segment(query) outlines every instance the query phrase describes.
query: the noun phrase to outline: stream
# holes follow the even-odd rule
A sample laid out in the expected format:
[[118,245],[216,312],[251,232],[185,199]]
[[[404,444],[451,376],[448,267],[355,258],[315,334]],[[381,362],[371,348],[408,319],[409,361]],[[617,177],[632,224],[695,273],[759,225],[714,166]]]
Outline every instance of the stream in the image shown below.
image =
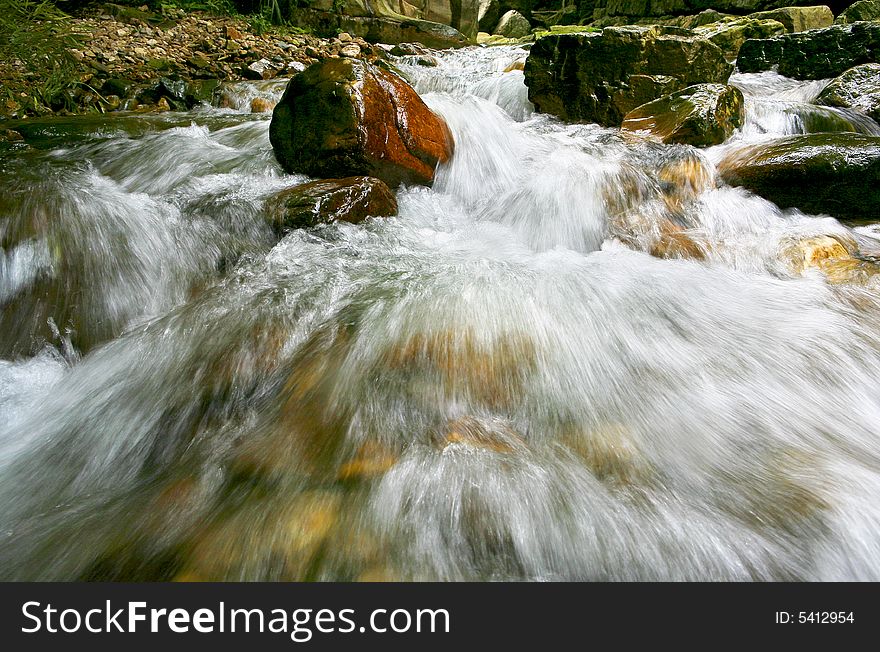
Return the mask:
[[[831,236],[854,240],[863,252],[880,252],[880,230],[788,210],[716,180],[716,163],[733,148],[781,135],[828,128],[880,134],[878,124],[857,114],[810,105],[824,82],[797,82],[769,72],[730,78],[746,95],[746,124],[726,143],[706,150],[654,143],[595,125],[567,125],[532,110],[520,69],[525,50],[507,46],[438,52],[436,68],[403,56],[398,64],[428,105],[446,119],[455,138],[455,157],[438,169],[434,186],[399,189],[399,216],[292,231],[278,241],[261,210],[266,197],[308,179],[283,173],[268,142],[269,115],[248,113],[252,97],[279,98],[285,81],[235,85],[225,108],[202,107],[187,113],[123,114],[35,121],[20,128],[29,144],[0,151],[0,580],[880,580],[880,275],[859,283],[832,284],[819,270],[794,270],[790,249],[806,237]],[[701,255],[664,258],[649,255],[669,220],[685,230]]]

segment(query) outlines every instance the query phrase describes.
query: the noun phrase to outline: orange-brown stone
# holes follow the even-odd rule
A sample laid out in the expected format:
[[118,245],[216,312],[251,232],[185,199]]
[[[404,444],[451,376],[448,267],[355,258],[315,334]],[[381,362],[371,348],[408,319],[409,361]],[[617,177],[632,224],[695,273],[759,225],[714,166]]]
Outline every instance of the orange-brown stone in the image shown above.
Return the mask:
[[270,128],[270,138],[277,158],[287,172],[299,172],[323,178],[363,175],[376,177],[394,187],[401,183],[431,184],[437,164],[447,161],[453,154],[453,139],[445,121],[427,107],[415,91],[404,81],[392,73],[359,60],[349,59],[327,59],[313,65],[292,79],[274,112]]

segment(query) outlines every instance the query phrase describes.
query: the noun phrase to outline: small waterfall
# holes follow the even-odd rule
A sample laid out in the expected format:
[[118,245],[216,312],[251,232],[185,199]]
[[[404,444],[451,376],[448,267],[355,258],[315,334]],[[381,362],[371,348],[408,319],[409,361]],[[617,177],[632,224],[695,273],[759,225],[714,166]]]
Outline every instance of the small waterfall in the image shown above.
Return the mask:
[[867,116],[851,110],[817,105],[813,103],[830,80],[797,81],[782,76],[774,72],[733,74],[729,82],[744,92],[747,107],[746,120],[739,137],[746,142],[759,141],[768,137],[809,133],[847,131],[880,136],[880,125]]

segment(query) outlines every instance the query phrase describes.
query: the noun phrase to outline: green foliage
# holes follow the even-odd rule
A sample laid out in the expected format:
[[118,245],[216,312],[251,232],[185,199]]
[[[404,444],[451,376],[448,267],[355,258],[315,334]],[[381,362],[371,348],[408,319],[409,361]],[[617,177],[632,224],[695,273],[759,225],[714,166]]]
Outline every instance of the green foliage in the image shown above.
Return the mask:
[[260,35],[268,31],[274,26],[281,26],[286,25],[287,21],[283,17],[280,5],[278,0],[260,0],[259,11],[249,17],[250,28],[257,34]]
[[[77,39],[70,29],[69,17],[50,0],[0,0],[0,58],[8,65],[15,65],[20,62],[34,82],[32,87],[33,95],[30,99],[31,108],[38,111],[57,104],[65,91],[78,83],[76,76],[76,62],[67,50],[78,45]],[[22,98],[14,98],[17,102]]]
[[200,11],[211,13],[217,15],[237,15],[238,12],[234,3],[230,0],[160,0],[154,4],[156,8],[160,13],[166,14],[177,13],[169,10],[181,10],[185,12]]

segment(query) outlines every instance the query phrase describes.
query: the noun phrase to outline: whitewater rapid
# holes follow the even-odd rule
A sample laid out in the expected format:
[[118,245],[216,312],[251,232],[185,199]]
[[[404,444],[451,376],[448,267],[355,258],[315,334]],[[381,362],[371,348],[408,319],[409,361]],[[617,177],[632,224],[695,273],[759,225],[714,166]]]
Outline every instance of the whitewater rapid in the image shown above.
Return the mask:
[[[398,64],[428,104],[447,120],[456,142],[455,156],[438,170],[434,186],[399,189],[399,216],[290,232],[277,243],[260,211],[268,195],[307,179],[282,173],[268,144],[268,116],[248,114],[246,100],[257,92],[277,98],[284,86],[243,87],[235,109],[202,108],[191,113],[106,119],[84,127],[45,127],[39,147],[3,158],[0,269],[4,353],[0,368],[0,573],[4,579],[283,579],[880,580],[880,310],[876,283],[834,285],[819,270],[793,271],[784,252],[805,237],[833,235],[877,249],[873,228],[850,229],[833,219],[790,211],[716,181],[714,165],[729,148],[803,130],[820,86],[766,74],[733,76],[747,96],[747,124],[726,144],[704,151],[634,139],[595,125],[566,125],[533,111],[517,62],[527,54],[514,46],[438,53],[436,68],[403,59]],[[666,220],[673,220],[700,246],[700,257],[667,259],[649,255]],[[57,322],[52,307],[60,300],[79,330]]]

